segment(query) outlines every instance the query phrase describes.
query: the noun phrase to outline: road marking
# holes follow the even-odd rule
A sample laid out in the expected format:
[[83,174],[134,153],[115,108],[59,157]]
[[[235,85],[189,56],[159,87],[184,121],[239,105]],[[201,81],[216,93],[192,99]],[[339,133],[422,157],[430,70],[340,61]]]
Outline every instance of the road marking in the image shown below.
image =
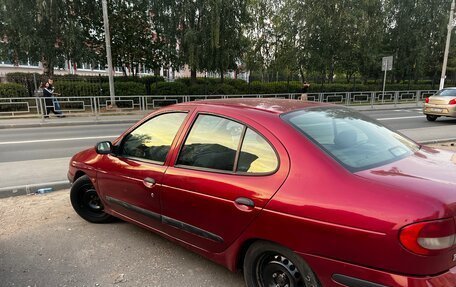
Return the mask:
[[0,142],[0,145],[22,144],[37,143],[52,142],[67,141],[84,140],[97,139],[116,138],[120,135],[108,135],[104,136],[100,136],[86,137],[70,138],[50,139],[36,140],[20,141]]
[[395,112],[407,112],[418,111],[422,111],[422,108],[419,108],[415,109],[402,109],[392,110]]
[[399,117],[383,118],[379,118],[376,120],[383,121],[391,120],[404,119],[420,118],[424,118],[424,115],[420,115],[422,116],[413,116],[403,117]]

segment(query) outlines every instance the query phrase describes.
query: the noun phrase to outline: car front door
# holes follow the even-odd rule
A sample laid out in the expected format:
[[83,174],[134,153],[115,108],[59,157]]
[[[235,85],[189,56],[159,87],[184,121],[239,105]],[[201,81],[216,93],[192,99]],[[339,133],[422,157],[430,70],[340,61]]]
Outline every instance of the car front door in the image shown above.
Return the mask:
[[155,228],[160,227],[161,217],[161,209],[160,202],[162,178],[167,166],[165,164],[171,147],[188,113],[174,111],[157,115],[146,121],[124,136],[116,148],[115,155],[106,155],[99,164],[99,171],[97,175],[98,189],[104,201],[113,212]]
[[167,233],[194,246],[213,252],[219,252],[225,250],[242,232],[262,209],[286,178],[289,166],[288,157],[285,150],[278,140],[263,127],[257,126],[258,130],[237,121],[217,115],[200,113],[196,117],[183,143],[179,154],[175,156],[175,165],[168,168],[163,181],[162,198],[162,208],[164,227]]

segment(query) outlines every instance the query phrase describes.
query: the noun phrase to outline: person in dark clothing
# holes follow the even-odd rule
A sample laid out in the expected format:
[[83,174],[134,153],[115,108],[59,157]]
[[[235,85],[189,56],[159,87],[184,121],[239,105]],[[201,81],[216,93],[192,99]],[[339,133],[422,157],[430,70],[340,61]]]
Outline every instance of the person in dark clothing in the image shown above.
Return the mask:
[[43,88],[43,96],[45,99],[45,112],[44,117],[49,119],[49,115],[51,111],[59,117],[64,117],[61,111],[56,111],[54,103],[55,98],[54,100],[53,90],[50,86],[49,80],[48,82],[44,83]]

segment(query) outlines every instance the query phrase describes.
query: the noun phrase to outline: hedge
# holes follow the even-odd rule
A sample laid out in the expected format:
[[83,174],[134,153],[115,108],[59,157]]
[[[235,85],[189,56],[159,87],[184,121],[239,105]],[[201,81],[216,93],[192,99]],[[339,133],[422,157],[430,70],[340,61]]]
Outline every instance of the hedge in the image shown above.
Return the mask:
[[[63,96],[67,97],[88,96],[109,96],[109,83],[92,83],[84,82],[62,81],[55,81],[55,91]],[[144,95],[146,92],[145,85],[141,83],[131,82],[115,82],[115,94],[120,96],[133,95]]]
[[161,82],[151,86],[151,94],[156,95],[183,95],[188,94],[188,88],[184,83],[176,81],[177,82]]
[[0,97],[6,98],[23,97],[28,97],[28,92],[26,88],[23,85],[14,83],[0,83]]
[[[174,82],[163,82],[161,77],[147,77],[140,81],[127,81],[121,78],[115,78],[115,92],[117,96],[134,95],[207,95],[264,94],[301,93],[302,84],[298,81],[284,82],[276,82],[264,83],[256,81],[250,83],[240,80],[226,79],[224,83],[220,83],[220,79],[214,79],[198,78],[195,83],[188,79],[181,79]],[[95,96],[109,96],[109,83],[104,81],[98,81],[76,80],[68,76],[55,81],[55,90],[63,96],[68,97]],[[19,82],[17,83],[0,84],[0,97],[30,97],[34,95],[33,80],[28,79],[34,75],[30,73],[25,82],[20,82],[20,73],[8,74],[9,79]],[[345,84],[341,83],[325,84],[324,85],[311,83],[307,93],[333,92],[376,91],[380,91],[382,88],[381,84],[370,83],[365,85],[361,84]],[[386,84],[386,91],[409,90],[431,90],[431,86],[424,81],[417,84]]]

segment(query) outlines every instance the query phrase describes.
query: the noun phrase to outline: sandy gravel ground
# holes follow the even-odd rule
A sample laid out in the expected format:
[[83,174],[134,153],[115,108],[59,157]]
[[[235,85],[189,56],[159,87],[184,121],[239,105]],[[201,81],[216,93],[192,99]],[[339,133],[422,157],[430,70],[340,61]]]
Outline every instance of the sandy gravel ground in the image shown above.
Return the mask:
[[38,195],[29,195],[0,199],[0,287],[17,286],[132,286],[177,286],[181,287],[214,286],[226,287],[231,286],[245,286],[241,273],[234,273],[147,230],[121,221],[108,224],[91,224],[81,219],[73,210],[70,203],[68,190]]

